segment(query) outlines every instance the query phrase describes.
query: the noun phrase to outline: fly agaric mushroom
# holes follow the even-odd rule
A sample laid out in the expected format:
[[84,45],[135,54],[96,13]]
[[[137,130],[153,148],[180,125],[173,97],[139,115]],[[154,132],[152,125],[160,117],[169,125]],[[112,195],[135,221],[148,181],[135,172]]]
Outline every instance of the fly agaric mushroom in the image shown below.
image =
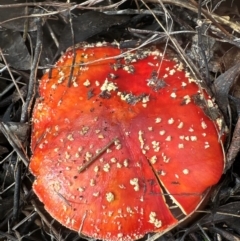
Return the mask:
[[[68,50],[60,59],[52,71],[51,78],[47,72],[42,78],[39,89],[40,97],[37,101],[33,114],[32,147],[33,154],[30,165],[30,170],[36,177],[33,188],[38,197],[44,204],[47,211],[64,226],[90,237],[106,240],[132,240],[137,239],[150,232],[163,232],[177,225],[179,221],[194,212],[205,196],[207,189],[219,181],[224,167],[224,156],[219,135],[221,118],[213,120],[204,113],[202,103],[206,102],[211,109],[216,107],[210,98],[189,75],[178,61],[164,57],[158,49],[122,50],[112,44],[101,43],[95,44],[81,44],[75,49],[76,59],[69,87],[69,81],[74,50]],[[178,209],[178,219],[176,213]]]

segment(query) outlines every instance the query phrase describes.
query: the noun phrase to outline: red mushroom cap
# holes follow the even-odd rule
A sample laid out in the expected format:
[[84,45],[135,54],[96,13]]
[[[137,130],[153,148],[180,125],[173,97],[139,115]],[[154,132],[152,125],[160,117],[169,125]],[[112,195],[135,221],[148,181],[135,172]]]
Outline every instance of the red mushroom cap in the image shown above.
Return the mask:
[[56,64],[50,79],[47,72],[41,80],[39,90],[41,98],[37,101],[33,115],[32,148],[33,154],[29,168],[36,177],[33,188],[38,197],[44,204],[46,209],[54,218],[67,227],[90,237],[107,240],[130,240],[137,239],[149,232],[162,232],[176,225],[179,221],[174,215],[169,203],[167,204],[165,196],[169,196],[185,215],[192,213],[200,204],[207,189],[218,182],[222,174],[224,166],[224,156],[216,122],[205,115],[202,107],[196,103],[196,99],[205,100],[212,109],[215,105],[205,92],[201,91],[195,82],[177,61],[163,57],[158,49],[145,49],[134,51],[123,51],[112,45],[102,43],[94,45],[82,45],[76,49],[76,61],[70,86],[68,85],[73,55],[73,50],[68,50]]

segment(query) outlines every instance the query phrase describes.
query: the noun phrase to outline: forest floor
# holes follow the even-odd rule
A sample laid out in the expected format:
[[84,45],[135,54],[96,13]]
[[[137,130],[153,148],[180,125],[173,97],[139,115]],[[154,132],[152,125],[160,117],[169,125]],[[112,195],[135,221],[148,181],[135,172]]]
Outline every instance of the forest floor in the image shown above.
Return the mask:
[[175,228],[163,234],[148,234],[142,240],[181,240],[194,241],[213,240],[220,241],[227,240],[232,241],[240,240],[240,162],[239,158],[240,140],[240,83],[239,79],[240,69],[240,1],[234,1],[167,0],[112,0],[64,1],[0,0],[0,7],[0,241],[31,240],[39,241],[46,240],[72,241],[90,239],[61,225],[48,214],[32,189],[34,177],[29,170],[29,164],[32,154],[31,143],[32,113],[36,99],[39,97],[38,84],[46,69],[52,68],[61,55],[70,47],[81,42],[95,43],[104,41],[109,42],[118,41],[120,48],[140,48],[155,45],[170,49],[187,67],[195,78],[203,81],[207,90],[218,105],[228,130],[224,144],[225,166],[221,180],[210,192],[210,197],[200,209],[195,211],[197,215],[187,223],[180,223]]

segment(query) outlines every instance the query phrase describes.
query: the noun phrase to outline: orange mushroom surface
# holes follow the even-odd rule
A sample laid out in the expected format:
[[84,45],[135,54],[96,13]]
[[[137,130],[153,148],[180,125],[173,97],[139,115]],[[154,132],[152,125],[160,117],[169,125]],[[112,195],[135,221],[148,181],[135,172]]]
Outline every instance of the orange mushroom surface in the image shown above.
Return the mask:
[[97,44],[82,44],[75,49],[76,59],[71,80],[70,75],[73,56],[73,50],[68,50],[56,64],[51,74],[47,73],[41,79],[39,89],[40,96],[34,108],[32,138],[31,146],[33,154],[30,165],[30,170],[36,177],[33,188],[38,197],[44,204],[47,211],[64,226],[90,237],[105,240],[135,240],[150,232],[163,232],[174,226],[180,221],[174,210],[180,211],[183,218],[195,211],[204,197],[206,190],[220,180],[224,166],[224,156],[219,135],[221,124],[221,117],[211,120],[204,112],[204,108],[217,108],[210,98],[187,73],[179,62],[162,55],[159,49],[121,50],[113,44],[99,43]]

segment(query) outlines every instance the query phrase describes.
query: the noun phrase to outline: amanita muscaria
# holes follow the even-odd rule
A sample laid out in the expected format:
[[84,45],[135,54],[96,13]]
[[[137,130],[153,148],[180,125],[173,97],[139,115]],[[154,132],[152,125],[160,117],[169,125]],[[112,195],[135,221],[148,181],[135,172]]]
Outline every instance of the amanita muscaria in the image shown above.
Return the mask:
[[[37,101],[33,114],[32,147],[33,154],[29,168],[36,177],[33,188],[38,197],[44,204],[47,211],[63,225],[87,236],[105,240],[132,240],[137,239],[150,232],[163,232],[176,225],[179,221],[174,215],[174,210],[178,208],[182,213],[181,218],[194,212],[202,201],[208,188],[217,183],[222,175],[224,164],[224,158],[219,131],[221,124],[221,117],[213,121],[205,115],[202,103],[206,103],[206,107],[214,109],[215,105],[210,98],[187,73],[180,62],[163,56],[159,49],[121,50],[112,44],[100,43],[96,44],[82,44],[76,48],[76,60],[70,85],[69,79],[74,51],[69,50],[61,57],[52,71],[51,76],[47,73],[41,79],[39,89],[40,97]],[[170,197],[167,204],[165,197]]]

